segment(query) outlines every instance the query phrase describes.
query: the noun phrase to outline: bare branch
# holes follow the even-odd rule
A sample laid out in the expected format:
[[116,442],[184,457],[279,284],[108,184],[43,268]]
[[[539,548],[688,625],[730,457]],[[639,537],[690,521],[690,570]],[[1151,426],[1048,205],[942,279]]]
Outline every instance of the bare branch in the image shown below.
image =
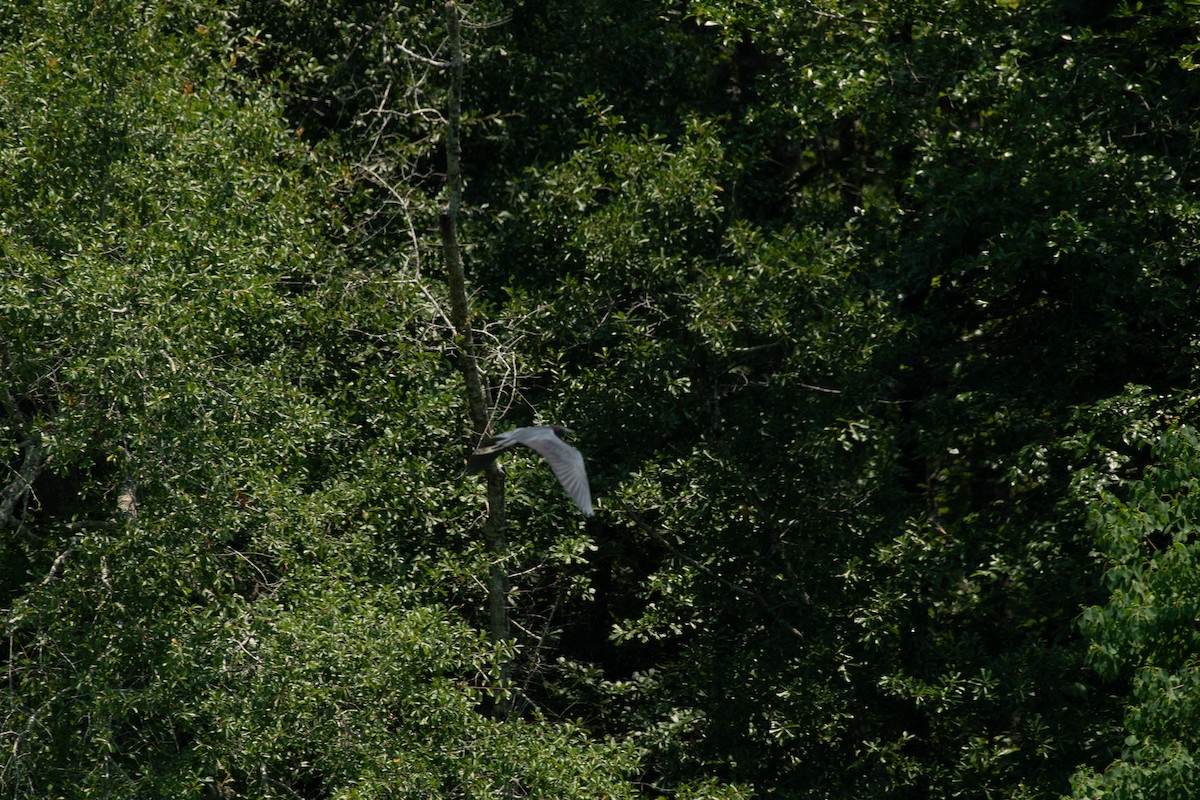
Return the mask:
[[[446,115],[447,202],[439,217],[443,253],[450,285],[451,317],[459,349],[459,366],[465,382],[474,443],[478,443],[487,433],[490,421],[487,400],[477,357],[461,247],[458,237],[458,218],[463,186],[460,139],[463,62],[459,9],[453,1],[445,4],[451,53],[450,84]],[[504,476],[494,461],[486,468],[488,512],[483,525],[483,536],[492,561],[489,573],[489,612],[492,642],[498,646],[511,638],[511,620],[508,612],[509,582],[505,560],[507,552]],[[498,694],[495,709],[496,717],[503,718],[508,715],[510,704]],[[501,664],[501,689],[508,683],[511,663]]]
[[409,58],[436,68],[443,69],[448,68],[452,66],[452,62],[442,61],[423,56],[407,48],[405,43],[403,42],[395,45],[397,49]]
[[17,474],[16,478],[5,487],[0,495],[0,528],[8,524],[18,504],[32,488],[32,484],[51,461],[43,446],[36,440],[30,440],[24,443],[25,455],[23,463]]
[[48,572],[40,583],[41,587],[47,585],[56,579],[60,569],[67,559],[77,548],[83,539],[83,534],[77,534],[71,537],[69,546],[58,555],[52,564]]

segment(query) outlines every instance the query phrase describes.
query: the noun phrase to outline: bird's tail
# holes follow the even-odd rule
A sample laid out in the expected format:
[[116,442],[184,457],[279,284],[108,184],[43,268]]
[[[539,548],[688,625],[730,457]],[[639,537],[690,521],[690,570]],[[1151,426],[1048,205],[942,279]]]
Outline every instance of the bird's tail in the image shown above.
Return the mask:
[[505,436],[501,434],[480,445],[468,459],[465,472],[471,474],[481,471],[497,459],[499,455],[512,447],[514,443],[506,440]]

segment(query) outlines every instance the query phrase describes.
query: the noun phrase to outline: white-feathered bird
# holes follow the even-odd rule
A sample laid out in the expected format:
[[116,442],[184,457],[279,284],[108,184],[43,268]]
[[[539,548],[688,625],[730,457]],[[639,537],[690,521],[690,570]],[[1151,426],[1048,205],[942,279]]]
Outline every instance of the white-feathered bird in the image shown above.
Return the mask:
[[573,433],[568,429],[559,425],[520,427],[498,434],[488,443],[479,447],[469,458],[466,469],[467,473],[473,473],[483,470],[501,454],[519,444],[527,446],[541,455],[550,465],[566,493],[587,517],[593,515],[590,489],[583,458],[579,451],[564,442],[561,437],[566,433]]

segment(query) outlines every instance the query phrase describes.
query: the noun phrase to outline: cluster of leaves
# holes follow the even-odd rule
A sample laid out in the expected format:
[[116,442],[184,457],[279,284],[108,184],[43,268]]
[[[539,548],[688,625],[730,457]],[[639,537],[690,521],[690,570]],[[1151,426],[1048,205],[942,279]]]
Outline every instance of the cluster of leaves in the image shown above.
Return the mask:
[[1111,593],[1104,604],[1086,609],[1082,626],[1091,643],[1090,658],[1099,673],[1112,680],[1130,681],[1132,698],[1125,717],[1126,734],[1119,759],[1103,771],[1082,771],[1072,780],[1075,798],[1151,798],[1190,794],[1197,778],[1196,748],[1197,656],[1200,647],[1195,628],[1199,599],[1196,529],[1200,443],[1194,427],[1173,428],[1156,443],[1143,479],[1104,491],[1092,511],[1092,523],[1106,563],[1105,582]]

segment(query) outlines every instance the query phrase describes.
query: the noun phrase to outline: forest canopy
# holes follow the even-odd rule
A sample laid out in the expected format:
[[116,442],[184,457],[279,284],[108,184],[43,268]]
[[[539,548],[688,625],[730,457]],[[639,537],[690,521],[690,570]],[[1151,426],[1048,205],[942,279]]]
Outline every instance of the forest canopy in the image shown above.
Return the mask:
[[[0,0],[0,661],[0,793],[15,798],[781,797],[810,798],[1179,798],[1200,786],[1197,360],[1200,344],[1199,11],[1192,2],[774,0],[628,4],[607,0],[460,3]],[[583,518],[537,455],[517,448],[483,478],[464,475],[464,459],[487,433],[530,424],[566,424],[585,458],[597,514]]]

